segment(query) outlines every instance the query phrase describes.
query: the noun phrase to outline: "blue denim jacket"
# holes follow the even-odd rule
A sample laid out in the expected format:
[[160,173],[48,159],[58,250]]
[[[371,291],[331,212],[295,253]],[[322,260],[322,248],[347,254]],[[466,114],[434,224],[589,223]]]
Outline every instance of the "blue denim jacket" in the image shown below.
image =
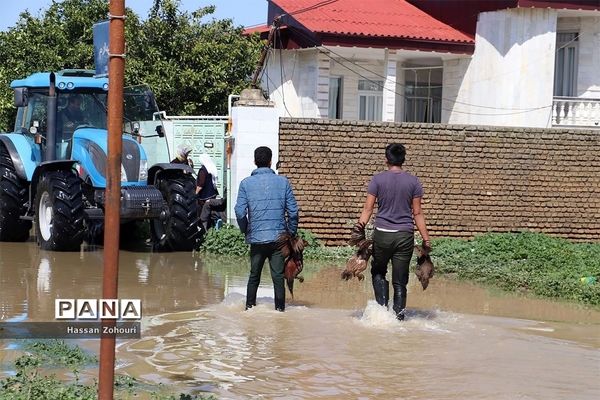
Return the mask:
[[[287,231],[294,235],[296,234],[298,225],[298,207],[290,183],[286,177],[278,175],[270,168],[258,168],[253,171],[250,177],[245,178],[240,184],[235,211],[239,227],[246,235],[246,242],[252,244],[274,242],[281,233]],[[287,212],[287,223],[285,217]]]

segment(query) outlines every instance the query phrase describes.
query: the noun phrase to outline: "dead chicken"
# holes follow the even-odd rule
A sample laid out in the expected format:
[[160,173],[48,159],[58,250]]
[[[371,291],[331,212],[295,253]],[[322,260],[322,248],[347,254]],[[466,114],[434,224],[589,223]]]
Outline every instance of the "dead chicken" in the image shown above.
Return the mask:
[[277,244],[278,248],[280,249],[285,260],[284,263],[284,277],[286,281],[288,289],[293,299],[293,289],[294,279],[297,279],[301,282],[305,281],[303,277],[298,275],[303,271],[303,250],[308,244],[307,242],[298,236],[293,236],[287,232],[282,234],[278,237]]
[[434,275],[434,266],[428,252],[423,247],[419,245],[414,246],[416,252],[417,258],[417,267],[415,273],[421,283],[424,291],[428,287],[429,281]]
[[348,259],[345,270],[341,273],[341,279],[348,280],[355,276],[360,280],[364,279],[364,275],[361,273],[368,267],[368,261],[373,251],[373,244],[372,240],[366,240],[365,225],[359,222],[353,228],[348,243],[353,246],[357,246],[357,250],[355,254]]
[[357,277],[361,282],[364,278],[363,271],[365,271],[368,265],[368,261],[372,253],[372,240],[363,239],[358,245],[358,248],[355,254],[347,261],[345,270],[341,274],[342,279],[347,280],[351,279],[353,277]]

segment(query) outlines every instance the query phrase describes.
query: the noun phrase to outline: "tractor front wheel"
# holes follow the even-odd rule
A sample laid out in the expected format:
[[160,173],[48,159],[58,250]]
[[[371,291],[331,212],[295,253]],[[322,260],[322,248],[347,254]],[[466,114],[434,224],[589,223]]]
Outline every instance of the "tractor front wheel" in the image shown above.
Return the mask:
[[37,240],[42,249],[58,251],[74,251],[79,249],[84,237],[84,208],[82,198],[81,181],[72,171],[53,171],[44,174],[38,184],[35,201],[35,224]]

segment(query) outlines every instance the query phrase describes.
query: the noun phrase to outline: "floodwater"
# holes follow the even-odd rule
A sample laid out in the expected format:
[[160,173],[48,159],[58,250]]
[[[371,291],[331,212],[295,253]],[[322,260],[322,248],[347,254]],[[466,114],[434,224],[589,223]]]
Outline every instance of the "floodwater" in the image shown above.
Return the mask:
[[[600,399],[600,312],[573,305],[510,295],[435,276],[425,292],[411,275],[407,321],[401,323],[372,300],[370,280],[345,282],[340,280],[341,265],[315,265],[307,260],[304,283],[296,282],[294,301],[289,298],[286,313],[274,312],[268,267],[264,270],[258,308],[243,312],[245,287],[248,269],[246,260],[224,259],[186,253],[157,254],[121,251],[119,293],[121,298],[141,298],[144,315],[142,339],[119,341],[117,352],[117,373],[128,374],[147,382],[160,382],[189,393],[209,391],[224,399],[314,399]],[[71,253],[56,253],[39,250],[33,243],[18,244],[2,243],[0,247],[0,320],[51,321],[54,316],[54,298],[101,298],[102,249]],[[13,345],[0,341],[0,369],[7,367]],[[87,341],[83,345],[97,352],[98,341]]]

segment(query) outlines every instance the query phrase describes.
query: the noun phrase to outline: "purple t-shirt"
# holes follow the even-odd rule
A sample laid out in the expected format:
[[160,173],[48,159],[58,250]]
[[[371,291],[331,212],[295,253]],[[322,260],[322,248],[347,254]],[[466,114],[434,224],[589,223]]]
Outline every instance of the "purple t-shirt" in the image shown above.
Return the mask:
[[414,231],[414,227],[412,209],[412,200],[423,196],[423,188],[421,183],[417,177],[405,171],[395,171],[389,170],[384,172],[374,175],[368,187],[368,193],[377,198],[378,210],[375,222],[375,227],[390,230],[394,230],[408,232]]

